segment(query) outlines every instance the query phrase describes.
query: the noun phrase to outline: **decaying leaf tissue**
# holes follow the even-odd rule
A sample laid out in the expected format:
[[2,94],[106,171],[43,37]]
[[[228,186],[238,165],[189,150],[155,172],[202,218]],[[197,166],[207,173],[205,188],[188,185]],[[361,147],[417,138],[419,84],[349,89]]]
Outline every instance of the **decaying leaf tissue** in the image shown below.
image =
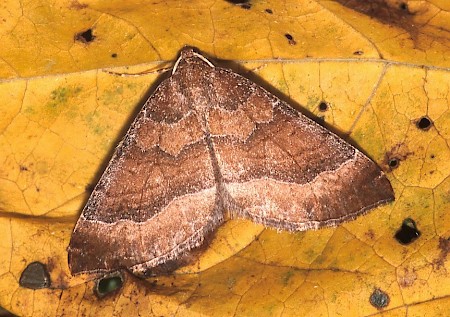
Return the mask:
[[227,217],[245,218],[279,230],[298,231],[336,225],[356,217],[379,205],[394,200],[391,184],[377,165],[355,148],[254,83],[229,70],[215,67],[205,57],[186,47],[175,65],[171,76],[160,84],[145,104],[115,152],[107,168],[91,195],[75,227],[68,250],[70,270],[73,274],[107,272],[125,268],[139,274],[177,258],[200,245]]

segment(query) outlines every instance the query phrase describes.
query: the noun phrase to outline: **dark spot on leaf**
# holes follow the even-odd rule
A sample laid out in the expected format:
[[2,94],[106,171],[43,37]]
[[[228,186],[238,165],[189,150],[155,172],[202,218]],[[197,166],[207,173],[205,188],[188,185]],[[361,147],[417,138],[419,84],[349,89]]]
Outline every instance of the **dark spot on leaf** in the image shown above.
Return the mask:
[[265,8],[265,12],[269,14],[273,14],[273,11],[271,9],[267,8],[266,10]]
[[326,112],[327,111],[329,107],[327,103],[324,101],[323,101],[319,103],[318,107],[319,111],[324,112]]
[[77,41],[79,41],[85,44],[87,44],[91,42],[95,39],[95,36],[93,34],[92,29],[87,29],[87,30],[77,33],[74,38]]
[[249,2],[249,0],[224,0],[230,3],[239,5],[240,4],[244,4]]
[[399,7],[401,10],[408,11],[408,7],[407,3],[403,2],[401,3],[400,3]]
[[31,262],[25,269],[22,273],[19,281],[19,285],[23,287],[33,289],[37,289],[48,288],[51,283],[49,273],[46,266],[40,262]]
[[353,55],[359,55],[359,56],[364,54],[365,53],[361,50],[356,50],[358,51],[353,52]]
[[112,294],[119,290],[122,286],[124,281],[123,275],[119,272],[115,272],[117,273],[110,274],[103,277],[97,280],[96,281],[94,289],[95,294],[100,298],[104,298],[106,296],[110,294]]
[[369,300],[371,304],[372,305],[378,309],[381,309],[387,307],[389,304],[390,300],[389,296],[385,292],[378,288],[376,288],[372,293],[370,296]]
[[296,42],[291,34],[287,33],[285,35],[286,39],[287,38],[290,45],[296,45]]
[[117,56],[117,53],[112,53],[111,56],[113,58],[117,58],[118,54]]
[[394,158],[389,159],[388,164],[391,170],[395,169],[399,166],[400,162],[400,160],[399,159],[394,157]]
[[375,234],[373,230],[371,229],[369,229],[365,234],[365,236],[369,238],[371,240],[373,240],[375,238]]
[[250,1],[248,0],[224,0],[227,2],[231,3],[240,7],[244,9],[245,9],[249,10],[251,7]]
[[416,127],[421,130],[426,131],[430,129],[432,125],[432,121],[426,116],[424,116],[422,117],[416,121]]
[[26,166],[22,165],[20,165],[20,171],[28,171],[28,168]]
[[416,224],[413,219],[409,218],[405,218],[400,228],[396,233],[394,237],[399,243],[403,245],[407,245],[413,242],[420,237],[421,233],[420,232],[417,228]]

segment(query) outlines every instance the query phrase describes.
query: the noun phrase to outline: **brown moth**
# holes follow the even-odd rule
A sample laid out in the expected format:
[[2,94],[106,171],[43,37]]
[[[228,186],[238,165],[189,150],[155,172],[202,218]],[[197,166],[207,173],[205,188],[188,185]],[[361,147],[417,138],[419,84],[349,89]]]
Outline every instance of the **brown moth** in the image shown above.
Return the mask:
[[169,261],[176,260],[204,242],[205,238],[228,218],[245,218],[278,230],[299,231],[337,225],[345,221],[351,220],[379,205],[394,200],[394,193],[389,181],[378,166],[358,150],[328,130],[311,120],[258,85],[230,70],[216,67],[192,48],[185,48],[176,62],[171,76],[162,82],[146,102],[116,150],[104,173],[92,193],[74,229],[68,250],[71,273],[103,273],[125,268],[137,274],[142,274]]

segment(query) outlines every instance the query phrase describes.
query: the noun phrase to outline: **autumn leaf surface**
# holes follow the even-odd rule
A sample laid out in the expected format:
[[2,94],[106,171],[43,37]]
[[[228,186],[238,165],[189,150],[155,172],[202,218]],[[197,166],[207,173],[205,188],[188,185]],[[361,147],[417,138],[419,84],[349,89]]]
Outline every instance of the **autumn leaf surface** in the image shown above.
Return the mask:
[[[236,1],[140,2],[8,2],[1,8],[0,95],[0,306],[20,316],[76,316],[95,315],[186,316],[207,315],[230,316],[447,316],[450,309],[450,265],[447,255],[450,250],[450,53],[450,4],[444,0],[414,1],[297,1]],[[234,69],[300,109],[363,150],[384,169],[394,188],[396,200],[340,227],[293,234],[268,230],[246,221],[231,221],[222,226],[205,252],[194,264],[180,269],[173,275],[144,280],[125,274],[123,288],[102,298],[94,294],[95,281],[85,276],[72,277],[68,269],[66,250],[73,227],[92,188],[104,169],[113,150],[142,104],[162,78],[158,73],[144,71],[169,67],[183,45],[193,45],[209,56],[224,59],[219,65]],[[21,276],[28,265],[36,261],[46,265],[51,283],[49,287],[35,290],[20,285]],[[138,76],[117,76],[106,70],[118,73],[145,73]]]

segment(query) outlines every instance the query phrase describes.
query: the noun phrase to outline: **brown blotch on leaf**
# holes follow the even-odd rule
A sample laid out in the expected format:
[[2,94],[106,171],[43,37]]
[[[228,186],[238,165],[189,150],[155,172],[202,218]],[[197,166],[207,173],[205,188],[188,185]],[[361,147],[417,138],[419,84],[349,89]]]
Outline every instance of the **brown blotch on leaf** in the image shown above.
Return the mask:
[[93,35],[93,31],[90,27],[90,29],[85,30],[75,34],[74,39],[85,44],[89,44],[91,42],[96,38],[94,34]]
[[416,240],[420,237],[421,233],[418,229],[414,220],[410,218],[406,218],[402,223],[401,227],[399,228],[395,234],[395,238],[399,243],[403,245],[407,245],[410,244]]
[[81,3],[75,0],[74,0],[70,3],[69,8],[70,9],[81,10],[89,7],[87,6],[89,5],[82,3]]
[[[51,284],[51,288],[54,289],[67,289],[69,286],[68,282],[70,280],[64,270],[58,270],[59,260],[53,257],[49,257],[47,261],[47,269],[50,275],[51,273],[54,277]],[[53,269],[54,270],[56,274],[52,274]]]
[[353,54],[354,55],[358,55],[359,56],[364,54],[365,53],[361,50],[356,50],[358,51],[354,51]]
[[425,116],[424,116],[420,118],[415,122],[417,128],[424,131],[428,131],[431,127],[433,124],[433,123],[429,117]]
[[47,268],[45,264],[36,261],[31,263],[24,269],[19,280],[19,285],[26,288],[33,289],[40,289],[49,287],[51,283],[50,276]]
[[450,238],[447,238],[439,237],[439,242],[438,246],[440,250],[440,252],[439,257],[433,262],[436,266],[436,269],[438,269],[444,266],[444,263],[447,259],[447,257],[450,252]]
[[273,13],[272,9],[268,8],[264,10],[266,11],[265,12],[269,14],[273,14]]
[[371,305],[380,310],[388,306],[390,301],[390,298],[387,293],[378,288],[376,288],[372,293],[369,298],[369,303],[370,301]]
[[415,153],[409,151],[407,147],[404,144],[400,143],[401,144],[397,144],[391,148],[391,150],[386,153],[384,158],[383,163],[386,166],[385,170],[391,171],[398,168],[400,165],[401,161],[402,161],[406,160],[409,156],[414,154]]
[[415,282],[418,278],[415,268],[411,269],[407,267],[404,267],[399,270],[398,277],[398,282],[401,288],[407,288],[413,286]]
[[297,44],[292,35],[288,33],[285,34],[286,39],[288,39],[288,43],[291,45],[295,45]]
[[420,34],[421,34],[420,29],[421,25],[414,20],[415,13],[411,11],[405,2],[399,4],[395,1],[377,0],[366,1],[356,0],[336,0],[342,5],[350,9],[368,16],[381,22],[382,23],[404,29],[411,37],[413,41],[417,41]]
[[112,53],[111,56],[113,58],[117,58],[118,54],[116,53]]
[[28,171],[28,168],[26,166],[22,165],[20,165],[20,171]]

